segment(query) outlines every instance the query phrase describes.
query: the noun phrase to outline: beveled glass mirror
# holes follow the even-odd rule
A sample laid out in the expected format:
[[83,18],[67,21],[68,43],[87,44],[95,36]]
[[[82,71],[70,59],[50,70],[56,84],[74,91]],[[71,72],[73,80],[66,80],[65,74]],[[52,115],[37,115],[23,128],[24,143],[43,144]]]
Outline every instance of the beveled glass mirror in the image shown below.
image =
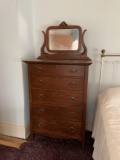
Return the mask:
[[76,28],[72,29],[50,29],[48,35],[48,50],[52,51],[57,50],[59,51],[64,50],[71,51],[75,51],[79,49],[79,30]]
[[[82,30],[80,26],[76,25],[70,25],[66,24],[64,21],[58,26],[51,26],[47,28],[46,33],[43,30],[44,38],[44,42],[41,48],[41,55],[39,58],[45,59],[43,58],[52,59],[85,59],[87,53],[87,49],[85,45],[83,40],[84,34],[86,30],[85,29],[83,33],[82,34]],[[83,47],[83,51],[81,54],[80,52],[82,46]]]

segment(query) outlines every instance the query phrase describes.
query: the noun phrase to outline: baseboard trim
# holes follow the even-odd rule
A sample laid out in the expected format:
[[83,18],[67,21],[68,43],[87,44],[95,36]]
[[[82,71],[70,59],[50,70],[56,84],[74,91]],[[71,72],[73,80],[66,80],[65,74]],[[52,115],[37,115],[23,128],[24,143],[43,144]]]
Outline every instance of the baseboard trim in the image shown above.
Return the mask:
[[[14,137],[25,139],[29,136],[30,132],[30,123],[28,123],[24,126],[22,126],[10,124],[0,122],[0,134],[3,135]],[[88,118],[86,121],[86,130],[91,131],[92,131],[93,127],[93,119],[89,120]]]
[[22,126],[10,124],[0,122],[0,134],[4,135],[9,136],[20,138],[25,139],[29,136],[30,130],[30,123],[28,123],[24,126]]

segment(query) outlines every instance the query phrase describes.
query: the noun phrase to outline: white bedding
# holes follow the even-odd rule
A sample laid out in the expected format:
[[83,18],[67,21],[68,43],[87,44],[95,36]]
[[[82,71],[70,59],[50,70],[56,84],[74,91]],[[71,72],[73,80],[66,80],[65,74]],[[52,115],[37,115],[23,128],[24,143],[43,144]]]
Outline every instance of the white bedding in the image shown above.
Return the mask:
[[110,88],[106,90],[98,96],[98,103],[96,112],[94,125],[92,137],[95,139],[94,145],[93,158],[95,160],[120,160],[120,88]]

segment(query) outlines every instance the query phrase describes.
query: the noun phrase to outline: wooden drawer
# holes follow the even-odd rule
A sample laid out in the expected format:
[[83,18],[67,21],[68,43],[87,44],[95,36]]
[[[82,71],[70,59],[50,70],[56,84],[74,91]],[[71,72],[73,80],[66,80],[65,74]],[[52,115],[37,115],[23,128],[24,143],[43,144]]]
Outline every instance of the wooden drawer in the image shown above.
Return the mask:
[[65,136],[66,137],[67,135],[67,139],[69,137],[81,137],[82,129],[82,125],[79,123],[75,123],[59,121],[53,121],[51,120],[47,121],[46,119],[38,118],[40,119],[34,118],[33,121],[33,128],[32,128],[34,132],[39,132],[45,134],[45,133],[48,134],[50,133],[51,134],[59,135],[60,137],[63,136],[61,137]]
[[54,90],[75,90],[81,92],[83,92],[84,86],[84,79],[76,78],[68,78],[52,77],[48,77],[36,76],[32,76],[31,81],[32,88],[49,89],[47,88]]
[[60,76],[71,76],[84,77],[84,66],[74,65],[50,65],[46,64],[48,65],[42,64],[30,64],[29,68],[30,70],[31,75],[36,74],[48,76],[53,76],[55,75]]
[[60,105],[62,104],[63,106],[67,104],[68,105],[74,105],[78,106],[82,104],[83,104],[83,93],[82,93],[71,91],[66,92],[62,91],[45,90],[36,89],[32,89],[32,96],[33,102],[44,104],[48,104],[46,103],[51,104]]
[[37,117],[35,118],[39,117],[47,119],[52,119],[56,120],[72,122],[81,122],[82,124],[82,116],[83,108],[71,107],[65,107],[50,105],[45,105],[33,104],[32,107],[32,117]]
[[68,122],[68,123],[61,121],[60,124],[60,134],[65,136],[72,137],[79,137],[80,138],[82,134],[82,124],[80,123],[74,123]]

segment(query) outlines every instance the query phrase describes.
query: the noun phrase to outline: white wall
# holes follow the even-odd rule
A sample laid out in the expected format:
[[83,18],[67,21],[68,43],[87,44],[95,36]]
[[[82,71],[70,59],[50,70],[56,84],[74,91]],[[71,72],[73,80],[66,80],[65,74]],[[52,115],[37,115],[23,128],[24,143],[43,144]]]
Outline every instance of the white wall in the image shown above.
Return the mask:
[[[0,0],[0,133],[7,134],[12,136],[13,132],[17,132],[15,136],[19,136],[20,137],[25,138],[25,129],[26,125],[29,121],[28,99],[27,78],[27,74],[26,65],[22,63],[22,60],[27,57],[33,57],[34,55],[34,48],[32,26],[32,0],[25,0],[27,1],[19,0]],[[18,133],[17,135],[18,129],[20,129],[21,135]],[[24,132],[21,132],[21,128],[22,130]]]
[[[89,2],[86,0],[59,0],[61,1],[53,0],[10,0],[0,0],[0,133],[6,132],[7,134],[12,135],[12,131],[16,131],[14,136],[23,137],[27,135],[23,135],[26,125],[29,121],[28,87],[27,76],[27,68],[26,64],[22,63],[22,60],[25,59],[34,57],[34,44],[35,46],[35,57],[37,58],[40,53],[40,48],[43,42],[43,36],[41,31],[46,29],[50,25],[59,25],[63,20],[70,24],[80,25],[84,29],[88,30],[85,36],[85,41],[88,48],[88,56],[93,60],[93,64],[90,67],[88,95],[87,120],[87,128],[91,130],[92,119],[93,121],[95,107],[96,103],[96,99],[98,92],[99,75],[100,67],[99,59],[100,55],[100,49],[105,48],[108,53],[119,53],[120,47],[119,43],[120,41],[120,24],[119,20],[120,12],[119,8],[120,4],[119,0],[104,1],[104,0],[99,1],[93,0]],[[9,130],[5,130],[7,125]],[[13,130],[9,131],[11,127]],[[34,31],[34,37],[32,36]],[[22,131],[20,127],[23,129]],[[19,132],[20,130],[23,132]]]
[[[17,13],[18,19],[19,37],[19,41],[21,57],[21,60],[31,59],[35,59],[34,46],[33,29],[33,23],[32,6],[32,0],[17,0]],[[24,117],[25,123],[26,125],[29,121],[29,103],[28,86],[28,77],[27,64],[23,63],[22,64],[23,80],[24,102]]]
[[18,35],[19,37],[16,9],[16,1],[14,0],[8,1],[10,0],[1,0],[0,3],[0,58],[0,107],[0,121],[7,123],[8,122],[12,124],[19,124],[23,125],[24,123],[24,109],[23,102],[24,104],[23,97],[23,89],[22,84],[23,86],[22,77],[21,57],[19,49],[19,42]]
[[100,0],[102,1],[94,0],[90,1],[84,0],[49,0],[51,1],[45,0],[33,0],[33,9],[34,31],[35,51],[36,57],[38,57],[40,52],[40,48],[42,44],[43,40],[43,36],[41,32],[41,31],[46,29],[49,25],[59,25],[62,21],[66,21],[66,23],[71,24],[80,25],[83,29],[87,29],[87,31],[85,37],[85,41],[88,48],[88,56],[93,60],[93,64],[90,66],[89,75],[88,99],[87,116],[87,128],[90,129],[92,128],[92,123],[94,116],[94,112],[96,104],[99,84],[99,80],[100,64],[99,62],[94,62],[100,60],[100,53],[103,48],[107,50],[108,53],[120,53],[120,44],[119,46],[120,38],[120,12],[119,5],[120,7],[120,2],[119,0],[113,1],[115,0]]

